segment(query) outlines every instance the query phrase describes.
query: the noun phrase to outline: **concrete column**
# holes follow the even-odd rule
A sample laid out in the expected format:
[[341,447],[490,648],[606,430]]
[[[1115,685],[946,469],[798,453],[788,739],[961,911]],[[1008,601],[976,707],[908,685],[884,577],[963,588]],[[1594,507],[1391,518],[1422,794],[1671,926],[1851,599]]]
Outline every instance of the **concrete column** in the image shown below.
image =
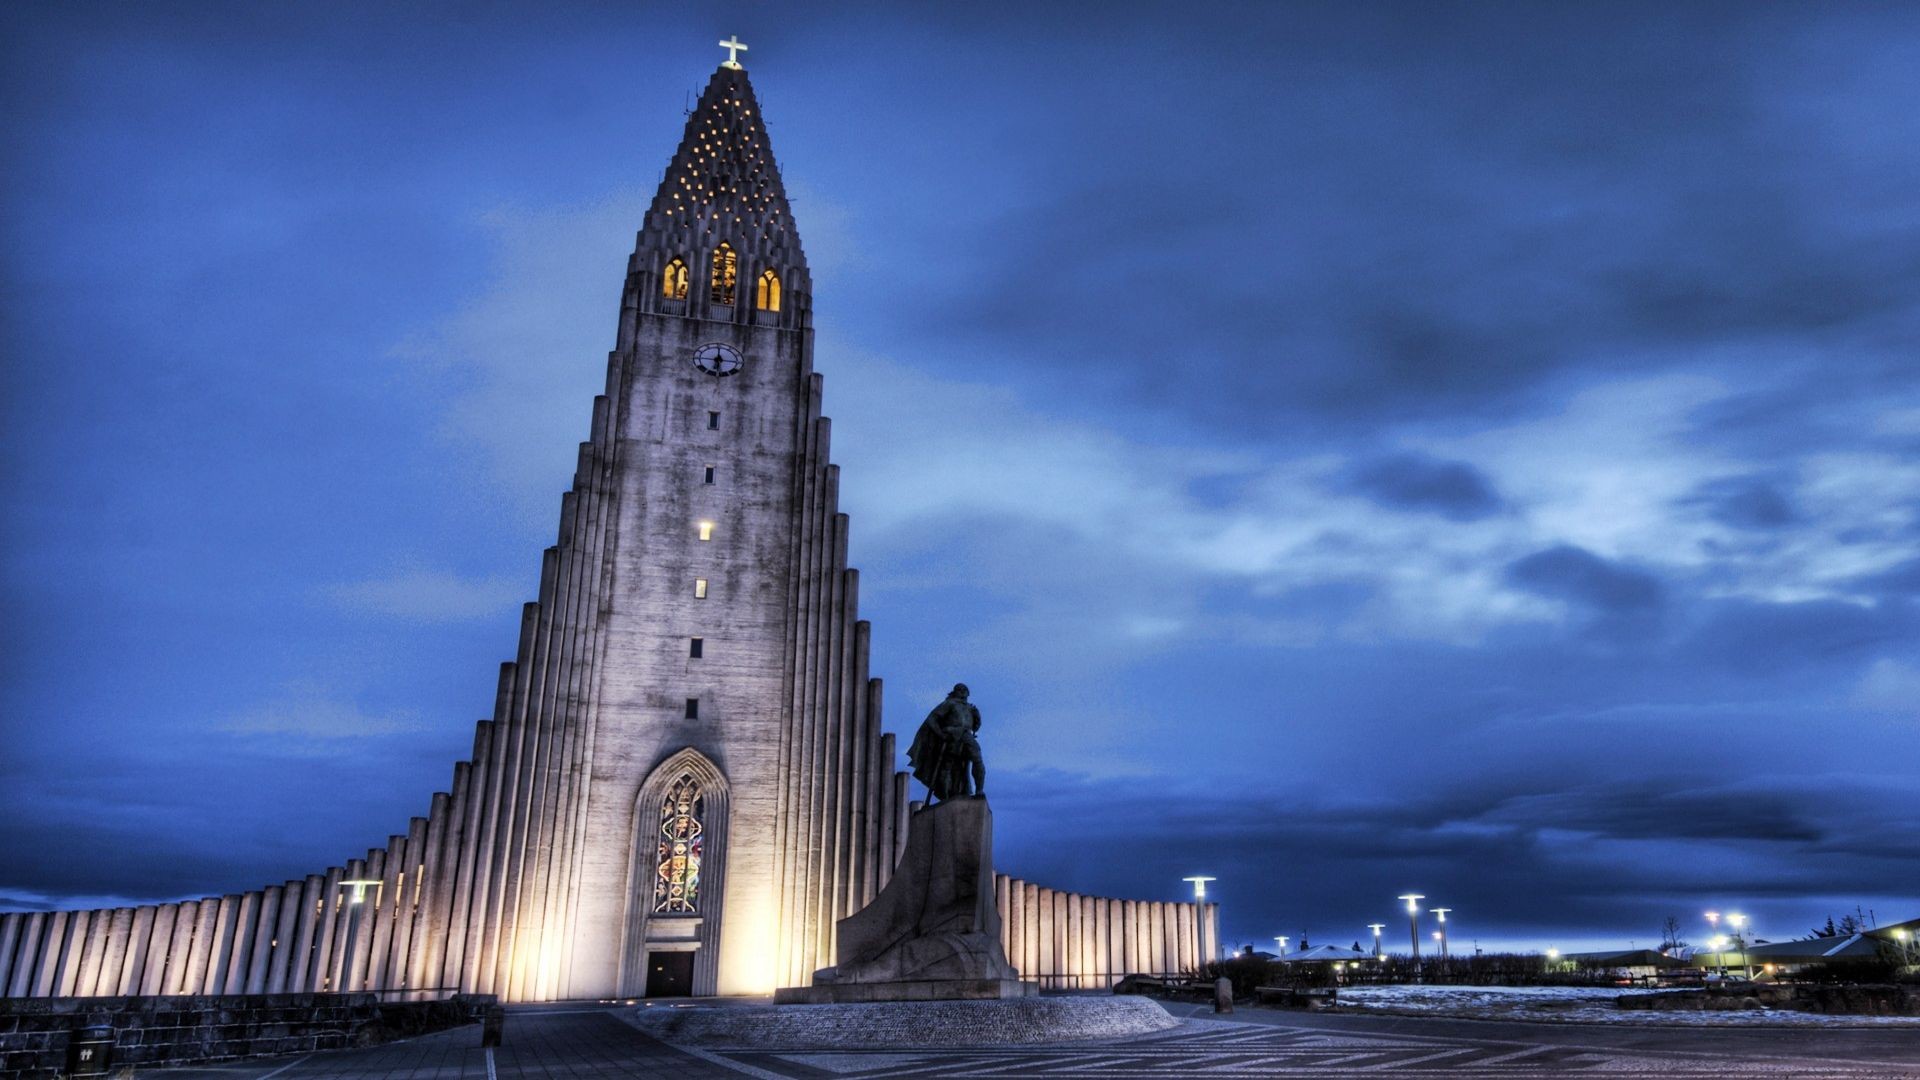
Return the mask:
[[[350,967],[358,933],[358,925],[364,921],[364,912],[355,912],[351,899],[351,887],[339,886],[331,898],[331,905],[335,908],[329,964],[327,968],[327,984],[330,992],[349,992],[353,987]],[[365,859],[348,860],[338,881],[355,880],[370,880]]]
[[1059,972],[1066,980],[1062,985],[1068,988],[1078,988],[1078,977],[1082,972],[1080,957],[1080,947],[1084,929],[1081,910],[1077,894],[1060,894],[1065,910],[1065,932],[1063,936],[1064,951],[1061,958]]
[[428,856],[426,838],[428,818],[415,817],[410,820],[405,846],[406,857],[395,907],[384,983],[386,987],[396,989],[417,985],[417,980],[409,980],[413,935],[423,892],[424,865]]
[[153,911],[145,948],[145,956],[138,978],[136,992],[147,997],[163,993],[165,972],[170,961],[174,927],[179,904],[158,905]]
[[1039,901],[1039,887],[1031,882],[1021,881],[1024,935],[1021,947],[1021,959],[1018,964],[1025,976],[1036,979],[1043,975],[1039,944],[1043,936],[1041,908]]
[[1093,933],[1091,941],[1091,956],[1088,968],[1091,977],[1090,986],[1103,989],[1111,985],[1111,970],[1108,945],[1110,928],[1109,921],[1111,900],[1102,896],[1091,899],[1092,911]]
[[893,734],[882,734],[879,759],[885,764],[877,779],[880,803],[874,889],[877,894],[891,879],[895,863],[895,833],[897,814],[895,795],[898,774],[894,772],[897,750]]
[[346,987],[352,992],[374,989],[370,976],[372,965],[375,932],[380,902],[386,891],[388,854],[385,849],[369,849],[366,861],[365,880],[381,880],[384,886],[379,889],[370,888],[355,919],[348,920],[357,924],[349,927],[351,938],[348,955],[352,969],[347,975]]
[[474,749],[469,778],[468,795],[460,828],[459,868],[452,905],[450,909],[440,985],[458,987],[471,993],[472,987],[466,976],[468,943],[477,940],[477,929],[473,924],[472,893],[481,860],[478,853],[485,804],[490,797],[492,742],[492,721],[481,721],[476,726]]
[[61,961],[69,939],[71,917],[69,912],[53,912],[48,914],[36,974],[29,995],[36,997],[47,997],[54,996],[61,974]]
[[[240,951],[236,941],[240,933],[240,909],[247,899],[239,894],[226,894],[215,908],[215,923],[213,927],[213,943],[207,952],[207,981],[201,994],[227,994],[227,971]],[[234,986],[234,995],[241,991],[238,986]]]
[[[406,966],[408,988],[419,989],[440,985],[432,941],[445,933],[445,904],[449,896],[449,857],[448,836],[451,795],[437,791],[431,798],[425,841],[425,854],[420,893],[409,942]],[[456,787],[461,786],[464,762],[456,768]]]
[[[511,830],[524,730],[515,720],[526,679],[519,660],[502,665],[495,706],[490,795],[483,807],[484,819],[472,901],[473,936],[465,962],[474,993],[493,993],[495,988],[493,975],[497,958],[501,884],[506,856],[504,838]],[[538,624],[538,604],[523,605],[517,658],[528,656]]]
[[1053,889],[1043,887],[1038,890],[1039,924],[1039,938],[1037,960],[1033,974],[1042,978],[1042,985],[1049,987],[1056,985],[1051,978],[1059,971],[1054,949],[1056,912]]
[[409,863],[406,835],[392,834],[384,852],[383,867],[380,876],[382,884],[377,897],[378,903],[363,918],[371,916],[372,930],[366,967],[367,989],[384,990],[390,986],[386,981],[393,936],[402,899],[406,872]]
[[193,922],[192,939],[185,966],[174,992],[183,995],[196,995],[205,993],[211,960],[217,934],[219,907],[219,898],[207,897],[198,901]]
[[1197,971],[1197,927],[1192,918],[1194,905],[1187,903],[1176,904],[1174,913],[1175,959],[1179,971]]
[[332,992],[339,986],[335,972],[340,920],[339,911],[342,900],[341,881],[347,877],[344,867],[328,867],[322,878],[322,882],[315,895],[316,905],[313,948],[308,966],[307,987],[313,992]]
[[307,903],[305,878],[284,882],[272,939],[272,950],[267,969],[266,992],[275,994],[288,992],[297,957],[303,961],[305,957],[299,946],[297,930]]
[[1004,955],[1012,962],[1015,955],[1013,949],[1015,913],[1011,901],[1011,881],[1005,874],[996,873],[994,877],[995,899],[996,910],[999,916],[999,935]]
[[29,915],[20,910],[8,915],[0,915],[0,993],[12,997],[25,997],[25,992],[14,992],[10,989],[16,981],[23,985],[32,972],[40,927],[40,912],[33,913],[33,927],[29,933]]
[[530,606],[537,619],[519,661],[520,679],[517,683],[512,724],[517,732],[517,754],[512,771],[511,801],[503,811],[493,938],[489,959],[495,991],[506,1000],[515,1000],[515,973],[519,952],[521,885],[529,854],[531,823],[537,811],[534,801],[544,751],[545,719],[543,708],[552,643],[560,555],[556,547],[548,547],[543,553],[539,604]]
[[856,619],[858,603],[858,572],[850,569],[846,572],[846,608],[851,630],[848,664],[848,679],[845,692],[849,705],[849,756],[850,766],[847,877],[842,918],[865,907],[868,898],[866,887],[873,847],[870,834],[870,797],[873,790],[873,745],[868,727],[870,624]]
[[240,994],[247,992],[247,980],[255,935],[258,929],[260,906],[264,896],[258,892],[251,892],[240,895],[232,931],[232,945],[225,972],[223,993]]
[[289,961],[286,967],[285,988],[288,992],[302,993],[315,992],[314,959],[322,898],[326,895],[325,877],[314,873],[301,881],[299,902],[295,911],[296,918],[290,939],[283,938],[283,942],[290,942]]
[[128,941],[131,936],[135,908],[115,908],[109,919],[100,968],[97,974],[92,993],[96,996],[112,996],[126,993],[121,984],[126,962]]
[[251,933],[252,940],[248,961],[245,967],[245,994],[266,993],[268,982],[268,971],[274,949],[275,936],[284,890],[283,886],[265,886],[261,891]]
[[1172,970],[1166,952],[1165,915],[1165,905],[1161,902],[1147,902],[1148,958],[1148,971],[1153,974],[1170,974]]
[[177,904],[167,950],[167,961],[163,981],[157,993],[170,996],[183,994],[191,961],[200,905],[200,901],[185,901]]

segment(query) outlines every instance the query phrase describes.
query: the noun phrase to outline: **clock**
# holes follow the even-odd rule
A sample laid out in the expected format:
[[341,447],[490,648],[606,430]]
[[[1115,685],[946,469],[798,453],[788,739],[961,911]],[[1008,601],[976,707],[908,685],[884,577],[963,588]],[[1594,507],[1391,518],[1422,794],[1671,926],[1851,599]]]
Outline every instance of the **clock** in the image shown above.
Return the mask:
[[701,346],[693,353],[692,361],[695,366],[710,376],[723,377],[738,373],[743,367],[744,359],[738,351],[725,344],[713,343]]

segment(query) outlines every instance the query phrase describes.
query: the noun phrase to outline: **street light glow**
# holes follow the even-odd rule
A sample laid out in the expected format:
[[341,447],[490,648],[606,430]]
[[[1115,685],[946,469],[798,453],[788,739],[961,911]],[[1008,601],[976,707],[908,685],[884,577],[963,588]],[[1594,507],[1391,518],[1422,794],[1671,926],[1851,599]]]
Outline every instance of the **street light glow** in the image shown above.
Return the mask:
[[1219,879],[1209,876],[1188,876],[1181,880],[1193,883],[1196,901],[1205,899],[1206,894],[1205,884]]
[[1419,909],[1416,901],[1426,898],[1424,894],[1402,894],[1397,898],[1407,902],[1409,914],[1416,914]]

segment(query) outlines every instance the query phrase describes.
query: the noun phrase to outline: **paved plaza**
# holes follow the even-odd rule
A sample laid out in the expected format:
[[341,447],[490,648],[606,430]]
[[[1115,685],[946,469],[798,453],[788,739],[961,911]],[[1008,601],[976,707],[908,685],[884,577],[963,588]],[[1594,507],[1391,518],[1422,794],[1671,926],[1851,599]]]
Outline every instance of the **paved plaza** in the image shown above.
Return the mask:
[[1250,1077],[1331,1076],[1358,1073],[1524,1077],[1621,1073],[1671,1076],[1920,1077],[1920,1041],[1911,1029],[1843,1029],[1814,1032],[1737,1029],[1666,1029],[1506,1023],[1245,1010],[1218,1020],[1205,1007],[1171,1006],[1181,1025],[1160,1034],[1120,1041],[995,1048],[861,1051],[828,1049],[770,1051],[746,1047],[681,1050],[652,1039],[626,1020],[633,1008],[580,1005],[511,1009],[503,1047],[481,1050],[478,1028],[468,1027],[385,1046],[255,1063],[143,1073],[178,1080],[316,1080],[348,1077],[387,1080],[495,1080],[634,1077],[711,1078],[997,1078],[1048,1076],[1132,1078],[1205,1075]]

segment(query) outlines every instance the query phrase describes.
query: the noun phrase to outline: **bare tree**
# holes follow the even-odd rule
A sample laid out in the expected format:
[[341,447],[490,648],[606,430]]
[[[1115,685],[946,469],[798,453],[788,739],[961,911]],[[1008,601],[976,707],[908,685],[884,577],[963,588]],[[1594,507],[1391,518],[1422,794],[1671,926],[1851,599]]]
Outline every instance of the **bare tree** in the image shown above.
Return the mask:
[[1676,916],[1669,915],[1665,918],[1662,929],[1661,948],[1662,953],[1671,953],[1686,947],[1687,943],[1682,938],[1680,932],[1680,922]]

